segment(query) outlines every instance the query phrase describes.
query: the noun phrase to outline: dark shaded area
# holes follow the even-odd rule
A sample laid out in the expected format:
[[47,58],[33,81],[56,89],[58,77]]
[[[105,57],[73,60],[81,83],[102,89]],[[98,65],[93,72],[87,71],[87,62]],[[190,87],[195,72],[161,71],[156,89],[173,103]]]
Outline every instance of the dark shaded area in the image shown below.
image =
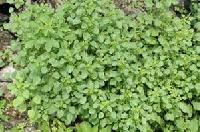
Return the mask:
[[[10,32],[3,29],[3,28],[4,27],[0,28],[0,51],[4,51],[10,44],[11,39],[16,38],[15,35]],[[4,25],[2,24],[5,23],[9,22],[9,18],[11,14],[9,13],[9,9],[11,8],[15,9],[13,10],[16,11],[16,9],[14,5],[12,4],[7,3],[4,3],[0,4],[0,26]]]
[[192,3],[191,0],[180,0],[179,3],[183,8],[184,6],[184,9],[188,10],[186,11],[191,11],[191,7]]
[[172,5],[172,8],[175,13],[178,17],[181,17],[182,14],[187,14],[191,12],[192,10],[192,5],[191,0],[179,0],[179,1],[178,5]]
[[171,6],[171,10],[177,15],[175,16],[181,17],[181,15],[185,15],[195,12],[193,5],[194,4],[199,4],[200,2],[200,0],[177,0],[178,2],[178,4],[177,5],[173,5]]
[[8,3],[2,3],[4,4],[0,4],[0,13],[4,14],[5,15],[10,15],[9,10],[9,8],[13,7],[14,9],[14,5],[12,5]]

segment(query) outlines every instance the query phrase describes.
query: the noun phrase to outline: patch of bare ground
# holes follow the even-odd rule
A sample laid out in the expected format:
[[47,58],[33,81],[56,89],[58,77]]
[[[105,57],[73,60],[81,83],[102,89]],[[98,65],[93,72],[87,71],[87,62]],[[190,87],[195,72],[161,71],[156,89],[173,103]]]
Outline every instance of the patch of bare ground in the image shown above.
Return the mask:
[[[115,5],[122,10],[123,10],[126,15],[135,14],[137,14],[145,11],[146,9],[145,10],[145,5],[144,0],[136,0],[138,1],[132,0],[114,0]],[[139,6],[136,6],[137,3]]]

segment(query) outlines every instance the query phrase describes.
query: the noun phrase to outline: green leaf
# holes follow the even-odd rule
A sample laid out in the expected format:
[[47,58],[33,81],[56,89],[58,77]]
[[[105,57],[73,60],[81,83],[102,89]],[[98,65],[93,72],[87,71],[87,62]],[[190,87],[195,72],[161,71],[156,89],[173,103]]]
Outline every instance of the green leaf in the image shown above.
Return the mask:
[[90,115],[95,114],[96,110],[95,112],[95,109],[90,108],[89,113],[92,114]]
[[77,132],[92,132],[92,128],[90,124],[86,122],[82,122],[82,123],[76,126]]
[[74,69],[74,67],[70,65],[68,65],[66,69],[68,72],[68,73],[72,73],[72,72]]
[[85,104],[87,100],[87,98],[86,97],[82,97],[80,100],[80,101],[81,104]]
[[43,116],[42,114],[42,118],[44,121],[48,121],[48,115],[44,114]]
[[196,33],[194,36],[194,38],[196,41],[200,41],[200,33]]
[[90,40],[90,36],[91,37],[89,33],[83,33],[83,39],[86,41]]
[[153,2],[150,0],[146,1],[145,0],[145,5],[149,8],[151,8],[153,6]]
[[60,77],[60,74],[58,72],[54,72],[52,76],[57,79],[61,78]]
[[178,107],[185,113],[187,113],[191,118],[192,114],[192,107],[189,105],[184,104],[186,103],[181,102],[179,104],[178,102]]
[[36,113],[35,112],[34,110],[28,110],[28,115],[32,120],[34,118]]
[[[58,109],[55,105],[54,103],[53,105],[51,105],[48,109],[49,114],[54,114],[57,110],[58,112]],[[69,115],[69,114],[68,113],[68,115]],[[71,117],[71,114],[70,115]]]
[[104,113],[102,111],[101,113],[100,111],[99,116],[100,119],[104,117]]
[[186,124],[183,119],[184,118],[179,118],[181,119],[176,120],[176,126],[180,129],[178,130],[184,131],[186,128]]
[[94,101],[98,98],[97,97],[96,95],[91,95],[92,100]]
[[5,62],[2,60],[0,60],[0,67],[1,67],[5,66]]
[[57,48],[61,47],[60,46],[59,42],[56,40],[52,39],[51,41],[50,39],[50,42],[52,46],[52,47]]
[[100,34],[98,39],[100,43],[103,43],[105,38],[103,38],[105,37],[101,35]]
[[4,132],[4,125],[2,124],[0,124],[0,131],[3,132]]
[[50,52],[53,46],[52,47],[51,43],[47,43],[45,46],[46,51],[49,52]]
[[70,106],[72,107],[69,107],[69,111],[71,114],[75,114],[76,112],[76,108],[74,106]]
[[49,52],[53,49],[51,48],[59,48],[60,46],[59,42],[53,39],[50,40],[46,42],[48,43],[45,44],[45,48],[47,52]]
[[59,118],[63,117],[64,113],[64,111],[63,110],[59,110],[57,113],[58,118]]
[[189,131],[194,132],[198,132],[199,128],[199,121],[195,118],[191,120],[188,125],[189,127]]
[[168,112],[165,116],[166,121],[167,120],[174,121],[174,115],[169,113]]
[[196,50],[199,55],[200,53],[200,46],[196,46]]
[[40,84],[41,82],[41,78],[39,76],[35,76],[33,79],[33,84],[36,85]]
[[99,34],[99,28],[97,27],[96,26],[93,30],[94,35],[95,34]]
[[200,31],[200,22],[197,22],[194,27],[196,27],[194,28],[198,30],[196,31]]
[[49,122],[47,121],[41,121],[41,123],[39,125],[39,130],[46,132],[52,131],[50,129]]
[[22,104],[23,104],[24,100],[24,98],[20,96],[17,97],[17,98],[13,100],[13,104],[15,108],[16,107]]
[[122,21],[117,21],[116,23],[117,27],[121,29],[123,24],[122,25]]
[[200,111],[200,102],[192,102],[194,109],[195,110],[196,110]]
[[94,132],[98,132],[98,126],[94,126],[91,131]]
[[23,97],[26,99],[30,98],[29,97],[29,91],[27,90],[26,89],[23,93]]
[[109,126],[105,127],[107,128],[103,128],[98,132],[111,132],[111,127]]
[[40,104],[41,102],[41,97],[38,95],[37,95],[33,98],[33,102],[36,104]]
[[117,115],[116,112],[111,112],[111,117],[114,119],[116,119]]
[[73,21],[73,25],[77,25],[77,24],[81,23],[81,21],[77,16]]
[[48,69],[46,67],[42,67],[41,70],[42,73],[44,74],[48,72]]

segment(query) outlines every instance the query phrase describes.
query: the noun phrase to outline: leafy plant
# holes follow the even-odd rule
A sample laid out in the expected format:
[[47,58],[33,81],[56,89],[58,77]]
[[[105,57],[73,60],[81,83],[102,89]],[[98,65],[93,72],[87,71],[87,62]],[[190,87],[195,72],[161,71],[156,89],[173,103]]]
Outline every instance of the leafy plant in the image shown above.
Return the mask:
[[[137,15],[134,19],[130,16],[126,16],[123,12],[116,8],[112,1],[108,0],[70,0],[55,10],[48,6],[43,4],[39,5],[27,5],[24,11],[19,14],[12,13],[10,23],[5,25],[4,27],[17,34],[18,39],[12,44],[12,48],[19,51],[15,61],[18,71],[15,77],[15,83],[9,88],[16,97],[12,104],[21,111],[27,111],[31,120],[38,122],[52,121],[56,118],[68,125],[74,123],[78,118],[91,124],[92,126],[85,124],[83,128],[81,124],[77,130],[83,131],[83,129],[94,130],[96,125],[101,129],[111,125],[112,130],[123,131],[154,131],[158,130],[169,131],[198,131],[199,127],[199,108],[198,108],[200,92],[200,76],[199,33],[191,27],[194,18],[189,16],[177,17],[170,11],[171,1],[146,1],[147,11]],[[199,13],[195,18],[199,23]]]

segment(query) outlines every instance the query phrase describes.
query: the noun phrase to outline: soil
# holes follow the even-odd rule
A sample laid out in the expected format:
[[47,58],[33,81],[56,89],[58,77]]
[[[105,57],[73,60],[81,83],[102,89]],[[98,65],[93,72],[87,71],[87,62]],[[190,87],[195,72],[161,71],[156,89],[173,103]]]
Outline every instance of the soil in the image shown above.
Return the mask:
[[9,83],[4,82],[0,82],[0,87],[3,92],[3,98],[7,100],[8,101],[9,101],[13,100],[14,96],[12,95],[7,87]]
[[8,20],[9,18],[7,15],[0,13],[0,22],[3,22]]
[[12,36],[8,31],[4,31],[3,28],[0,28],[0,51],[2,51],[9,47],[10,45],[10,43],[13,37]]
[[[145,11],[145,5],[144,0],[138,0],[137,2],[133,0],[125,0],[127,1],[123,0],[114,0],[115,5],[122,10],[123,10],[126,15],[130,15],[131,14],[135,15],[137,14]],[[140,5],[141,6],[135,7],[131,6],[133,5],[131,4],[136,3]]]

